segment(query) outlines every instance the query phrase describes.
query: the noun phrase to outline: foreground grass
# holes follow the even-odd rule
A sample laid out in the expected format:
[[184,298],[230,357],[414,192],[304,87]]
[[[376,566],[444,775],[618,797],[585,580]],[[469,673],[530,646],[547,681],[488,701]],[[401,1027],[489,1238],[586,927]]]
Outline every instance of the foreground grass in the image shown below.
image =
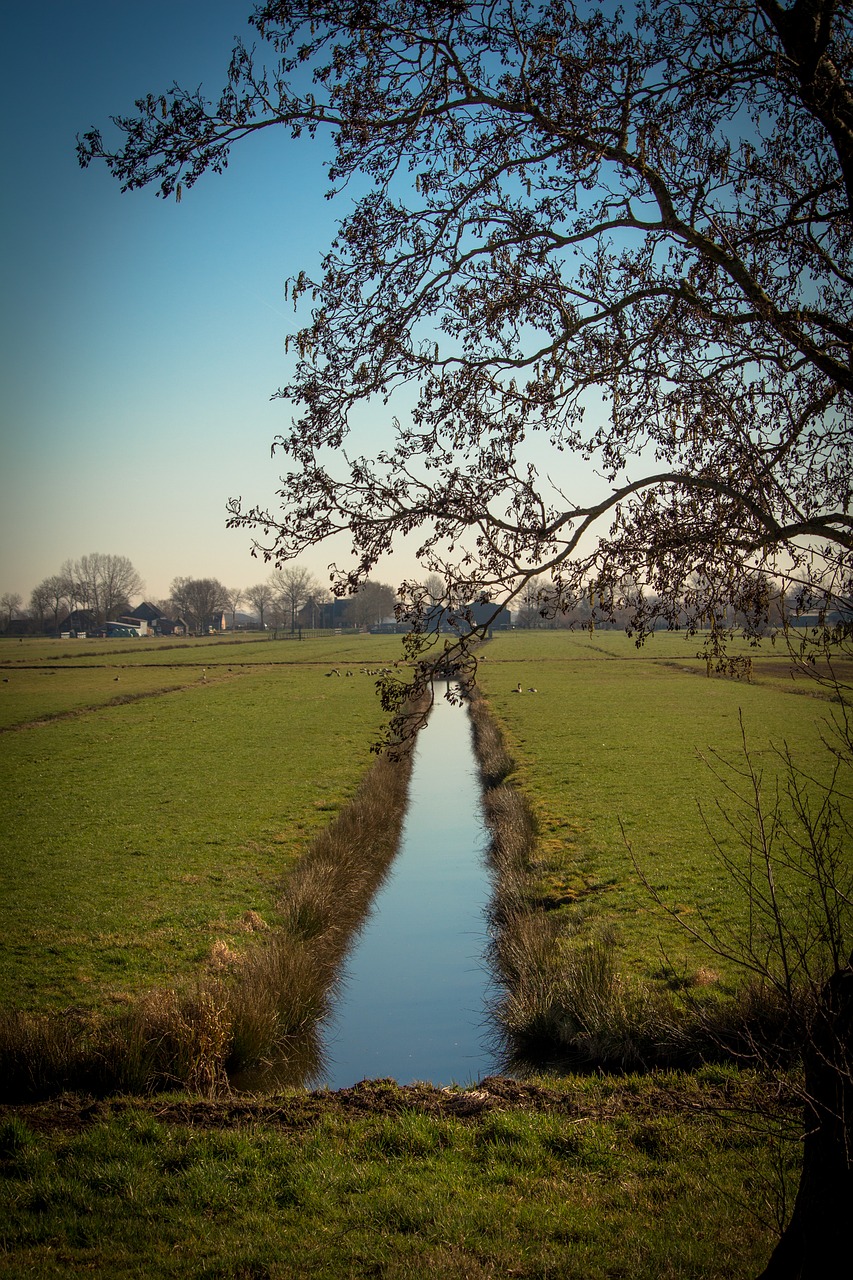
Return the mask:
[[[149,987],[185,980],[226,949],[241,951],[252,935],[245,922],[248,911],[273,924],[279,886],[290,865],[354,792],[370,761],[370,746],[381,720],[371,677],[326,678],[331,665],[388,662],[399,650],[394,637],[354,637],[299,643],[246,642],[227,647],[220,641],[137,649],[151,665],[130,667],[131,649],[100,644],[97,670],[62,667],[69,642],[37,641],[0,651],[9,673],[0,704],[8,731],[0,735],[0,981],[4,1007],[24,1009],[104,1008]],[[193,657],[186,670],[152,662],[152,656],[170,664],[176,652]],[[290,654],[287,664],[264,661],[271,651]],[[226,661],[238,651],[244,662]]]
[[59,1107],[0,1110],[0,1275],[130,1277],[412,1277],[533,1277],[733,1280],[756,1273],[773,1247],[776,1211],[796,1171],[770,1131],[744,1123],[756,1082],[706,1072],[703,1077],[663,1076],[621,1080],[542,1082],[550,1088],[492,1080],[468,1094],[380,1082],[333,1095],[279,1095],[260,1101],[194,1102],[186,1097],[160,1098],[154,1103],[119,1099],[93,1108],[72,1097]]
[[[807,772],[826,779],[831,761],[822,741],[830,708],[808,681],[792,679],[788,656],[761,651],[762,678],[753,683],[706,677],[704,663],[695,657],[697,643],[676,635],[655,635],[640,652],[620,633],[533,632],[501,635],[488,645],[479,680],[500,723],[515,767],[510,779],[531,802],[539,831],[530,904],[581,921],[590,916],[617,929],[621,969],[639,978],[675,987],[705,985],[732,989],[738,974],[694,940],[678,921],[701,927],[701,916],[719,926],[737,928],[747,907],[714,855],[702,813],[728,852],[738,851],[715,803],[725,793],[707,764],[713,752],[735,760],[741,750],[741,716],[749,744],[765,772],[768,794],[780,767],[774,748],[789,743]],[[675,919],[657,909],[633,862],[625,838],[630,841],[643,874],[675,912]]]

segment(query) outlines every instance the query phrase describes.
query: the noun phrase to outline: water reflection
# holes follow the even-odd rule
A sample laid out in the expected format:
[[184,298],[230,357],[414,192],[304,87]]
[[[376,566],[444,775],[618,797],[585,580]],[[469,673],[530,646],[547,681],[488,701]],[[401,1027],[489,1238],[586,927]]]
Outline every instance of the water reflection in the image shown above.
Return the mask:
[[400,852],[346,964],[340,993],[323,1038],[321,1079],[332,1088],[346,1087],[365,1077],[394,1077],[400,1084],[422,1079],[436,1084],[469,1083],[497,1069],[486,1009],[494,999],[487,959],[490,885],[484,857],[488,839],[482,816],[479,781],[466,708],[449,703],[438,690],[436,704],[418,743]]

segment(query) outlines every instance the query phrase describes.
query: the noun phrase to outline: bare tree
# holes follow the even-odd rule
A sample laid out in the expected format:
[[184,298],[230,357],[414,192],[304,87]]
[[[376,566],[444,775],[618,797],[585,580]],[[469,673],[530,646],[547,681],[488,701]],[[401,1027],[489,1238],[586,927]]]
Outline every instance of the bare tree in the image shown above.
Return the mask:
[[394,588],[385,583],[369,580],[361,586],[347,610],[348,617],[358,625],[370,626],[379,624],[393,616],[396,603]]
[[[853,774],[853,741],[849,716],[843,710],[828,729],[838,763],[828,783],[820,784],[803,772],[789,748],[780,749],[781,778],[772,789],[765,784],[760,755],[749,750],[742,725],[743,749],[739,760],[726,760],[716,754],[709,762],[721,785],[715,812],[702,816],[719,865],[739,891],[746,908],[746,926],[713,921],[697,908],[694,922],[662,898],[634,858],[644,884],[660,906],[715,954],[739,967],[750,981],[755,1008],[775,1011],[773,1021],[786,1027],[786,1038],[801,1051],[804,1071],[800,1090],[804,1109],[803,1170],[793,1213],[761,1280],[820,1279],[835,1273],[853,1196],[853,875],[849,855],[849,781]],[[779,1071],[780,1045],[769,1042],[759,1026],[750,1036],[743,1055],[772,1075]]]
[[233,630],[235,626],[236,611],[240,604],[246,597],[245,589],[239,588],[226,589],[225,598],[228,608],[231,613],[231,624]]
[[291,632],[296,631],[296,616],[309,597],[317,588],[318,584],[309,571],[299,565],[291,565],[284,569],[274,571],[270,579],[274,593],[282,603],[282,612],[289,620]]
[[446,585],[444,580],[438,573],[432,573],[428,575],[423,584],[427,596],[432,604],[437,604],[441,603],[445,595]]
[[274,590],[268,580],[254,585],[246,589],[245,595],[250,604],[257,610],[261,629],[264,629],[264,615],[274,598]]
[[227,590],[219,580],[211,578],[198,579],[183,577],[178,577],[171,582],[170,593],[179,613],[191,621],[196,631],[203,632],[209,628],[217,614],[221,614],[227,606]]
[[103,622],[129,609],[131,598],[144,590],[144,582],[130,560],[126,556],[98,553],[90,553],[75,561],[67,560],[63,566],[61,575],[66,583],[70,607],[81,604],[90,609],[97,622]]
[[33,589],[30,599],[30,611],[37,624],[39,630],[44,630],[51,605],[51,593],[47,579]]
[[21,611],[23,602],[21,595],[17,593],[8,592],[0,596],[0,613],[2,617],[4,625],[4,629],[8,629],[10,623],[17,613]]
[[48,614],[52,614],[53,629],[58,631],[60,618],[66,615],[69,609],[69,594],[71,589],[68,581],[63,575],[51,575],[35,588],[32,594],[31,603],[34,612],[43,625],[47,620]]
[[170,588],[170,598],[169,602],[171,610],[178,615],[188,619],[191,612],[190,603],[190,586],[192,579],[185,576],[178,576],[171,581]]

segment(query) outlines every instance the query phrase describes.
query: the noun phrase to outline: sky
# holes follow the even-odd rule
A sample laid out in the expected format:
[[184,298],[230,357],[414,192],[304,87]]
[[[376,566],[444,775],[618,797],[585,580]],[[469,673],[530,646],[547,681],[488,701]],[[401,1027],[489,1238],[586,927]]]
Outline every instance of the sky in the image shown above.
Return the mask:
[[[235,35],[253,39],[246,22],[253,0],[39,0],[0,0],[0,39],[7,52],[0,87],[3,127],[0,220],[4,250],[0,389],[0,593],[17,592],[27,603],[32,589],[66,560],[94,552],[128,556],[144,580],[146,599],[163,599],[174,576],[217,577],[229,587],[245,587],[265,578],[270,567],[250,557],[250,534],[225,529],[227,498],[240,495],[246,505],[273,505],[280,465],[269,453],[274,434],[290,425],[289,409],[270,397],[289,375],[284,343],[295,317],[284,297],[285,280],[300,269],[315,270],[339,215],[324,198],[323,143],[294,142],[276,129],[236,147],[224,176],[206,175],[179,203],[156,198],[153,188],[123,195],[102,164],[81,171],[75,155],[75,138],[94,125],[108,135],[110,115],[133,112],[133,99],[178,83],[219,95]],[[322,549],[299,561],[324,581],[331,553]],[[398,578],[414,568],[400,560]]]

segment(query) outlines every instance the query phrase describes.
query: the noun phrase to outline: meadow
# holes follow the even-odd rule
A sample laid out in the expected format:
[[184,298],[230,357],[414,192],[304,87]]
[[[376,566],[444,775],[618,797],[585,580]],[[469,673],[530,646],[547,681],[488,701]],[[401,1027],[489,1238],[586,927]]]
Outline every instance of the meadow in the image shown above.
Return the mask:
[[[291,865],[354,793],[371,760],[370,748],[382,721],[372,678],[361,673],[362,665],[393,662],[400,649],[396,638],[359,636],[308,641],[66,641],[11,642],[0,648],[0,866],[0,1006],[31,1010],[108,1007],[152,986],[187,980],[224,947],[239,952],[253,937],[245,918],[274,924],[276,895]],[[352,679],[327,676],[333,666],[356,673]]]
[[[224,947],[238,952],[252,941],[246,918],[274,925],[276,896],[293,863],[350,798],[367,769],[382,720],[371,672],[400,656],[400,640],[392,636],[335,636],[301,642],[248,636],[237,639],[34,640],[0,646],[0,813],[3,877],[0,899],[0,1004],[20,1009],[105,1008],[149,987],[186,980]],[[538,830],[530,903],[546,912],[574,912],[616,927],[621,968],[640,978],[682,987],[698,982],[731,990],[738,976],[722,958],[710,956],[683,925],[739,927],[746,905],[714,855],[710,830],[726,851],[735,847],[717,804],[725,796],[714,757],[737,761],[744,736],[771,790],[780,771],[779,747],[788,744],[807,773],[825,776],[828,757],[823,741],[832,708],[814,682],[794,671],[787,651],[766,646],[754,653],[751,682],[706,676],[696,639],[657,633],[639,651],[623,633],[533,632],[501,633],[483,647],[478,679],[515,765],[511,780],[532,804]],[[649,884],[673,910],[670,915],[654,903]]]
[[[779,752],[787,746],[805,774],[827,783],[834,761],[824,745],[834,707],[824,688],[795,668],[784,645],[751,650],[753,670],[751,681],[707,675],[698,640],[675,633],[655,633],[640,650],[621,632],[536,631],[500,634],[486,646],[477,678],[503,731],[514,769],[509,779],[530,801],[538,829],[531,899],[545,909],[590,913],[617,932],[620,968],[644,980],[680,987],[705,984],[731,991],[739,976],[735,967],[703,946],[689,930],[707,933],[708,925],[734,936],[744,927],[748,905],[717,855],[715,840],[724,854],[736,858],[744,852],[724,816],[737,808],[724,784],[733,780],[726,762],[742,767],[744,742],[762,776],[765,801],[772,806],[777,784],[784,786],[785,768]],[[670,910],[655,904],[650,886]]]
[[[319,970],[324,984],[341,951],[337,901],[362,864],[345,861],[364,828],[389,822],[390,805],[374,796],[372,817],[348,819],[382,722],[371,671],[401,652],[395,637],[338,637],[306,641],[39,642],[0,650],[3,877],[0,973],[5,1007],[44,1013],[52,1026],[133,1007],[151,986],[189,994],[168,997],[182,1027],[196,1018],[195,1062],[133,1072],[120,1063],[110,1083],[97,1077],[103,1051],[83,1062],[84,1094],[51,1098],[50,1081],[0,1105],[0,1275],[291,1277],[296,1275],[481,1278],[510,1276],[738,1278],[758,1273],[791,1207],[799,1171],[795,1075],[768,1082],[729,1062],[709,1062],[695,1070],[543,1075],[450,1091],[378,1081],[334,1095],[281,1088],[265,1097],[229,1091],[228,1038],[269,1047],[269,1027],[283,1015],[263,1001],[285,972]],[[507,762],[485,805],[509,786],[529,808],[536,828],[520,893],[528,918],[559,928],[613,931],[620,976],[671,992],[733,993],[738,974],[695,942],[679,923],[707,919],[740,927],[744,906],[712,852],[700,808],[726,848],[720,782],[706,764],[712,749],[736,759],[743,729],[771,789],[787,742],[812,774],[826,776],[823,734],[831,707],[814,684],[797,676],[783,651],[754,654],[751,683],[707,676],[694,641],[659,634],[638,652],[622,634],[533,633],[501,634],[482,648],[481,699]],[[223,956],[246,952],[227,1004],[216,966]],[[645,875],[676,913],[660,911],[631,858],[626,836]],[[141,1038],[169,1041],[155,1008]],[[497,873],[496,922],[513,897]],[[319,891],[306,900],[281,894],[302,881]],[[250,957],[275,971],[259,983]],[[322,1016],[324,1002],[314,991],[308,1013]],[[162,1092],[180,1076],[184,1092]]]

